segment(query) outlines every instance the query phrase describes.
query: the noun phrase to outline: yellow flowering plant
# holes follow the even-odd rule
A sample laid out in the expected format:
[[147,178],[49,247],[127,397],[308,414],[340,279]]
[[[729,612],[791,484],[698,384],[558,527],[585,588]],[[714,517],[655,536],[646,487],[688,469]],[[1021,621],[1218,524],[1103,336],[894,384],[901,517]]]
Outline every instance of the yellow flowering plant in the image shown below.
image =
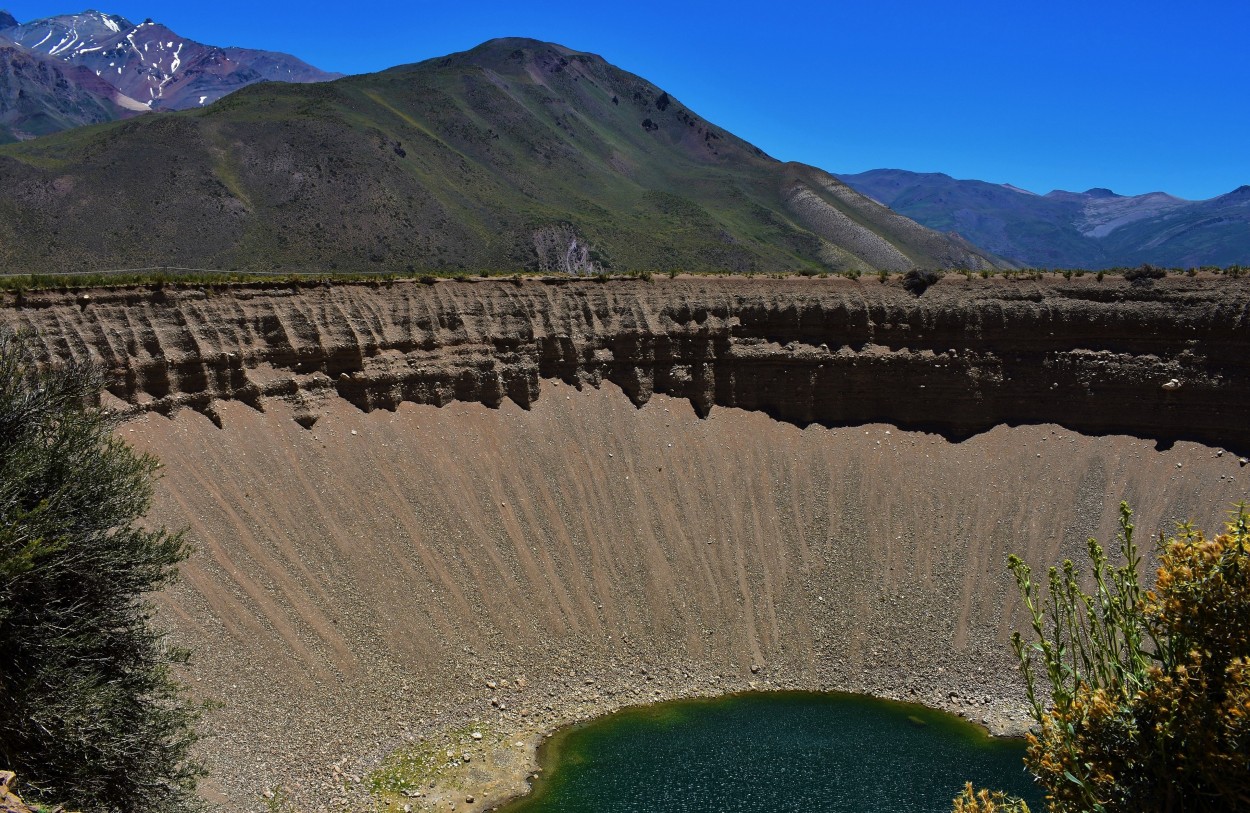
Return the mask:
[[[1159,565],[1154,590],[1142,590],[1138,574],[1141,561],[1127,504],[1121,503],[1118,542],[1123,565],[1113,566],[1097,540],[1089,540],[1092,592],[1086,593],[1072,561],[1049,569],[1044,597],[1027,565],[1016,556],[1008,559],[1031,620],[1033,640],[1027,643],[1018,632],[1013,637],[1037,730],[1028,736],[1027,765],[1045,790],[1049,810],[1061,813],[1178,813],[1250,810],[1250,522],[1245,505],[1239,505],[1223,533],[1209,540],[1202,531],[1183,524],[1171,539],[1158,538]],[[998,799],[999,807],[968,806],[978,799],[969,786],[954,807],[962,813],[999,810],[1011,800]]]

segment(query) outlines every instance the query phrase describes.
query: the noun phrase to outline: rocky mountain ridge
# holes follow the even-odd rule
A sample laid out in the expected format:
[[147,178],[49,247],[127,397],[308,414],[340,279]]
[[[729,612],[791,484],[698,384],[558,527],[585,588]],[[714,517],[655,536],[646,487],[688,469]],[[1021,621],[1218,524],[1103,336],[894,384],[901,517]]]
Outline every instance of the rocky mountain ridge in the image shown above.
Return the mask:
[[1040,195],[1005,184],[955,179],[940,173],[920,173],[886,169],[837,176],[852,187],[899,212],[939,231],[956,232],[974,244],[1021,265],[1035,267],[1105,268],[1149,264],[1184,267],[1250,263],[1250,197],[1244,187],[1206,201],[1189,201],[1161,192],[1126,197],[1100,187],[1079,193],[1056,190]]
[[322,82],[341,76],[319,70],[288,54],[250,49],[208,46],[181,36],[151,19],[137,25],[120,16],[92,10],[76,14],[56,16],[20,23],[8,13],[0,14],[0,143],[24,140],[85,125],[126,118],[150,110],[175,110],[206,105],[239,88],[264,81],[291,82]]
[[89,11],[78,14],[53,16],[0,30],[1,35],[37,53],[87,68],[128,96],[153,109],[182,109],[206,105],[239,88],[262,81],[299,82],[327,81],[342,76],[317,69],[292,56],[268,51],[206,45],[181,36],[151,19],[135,24],[118,15]]

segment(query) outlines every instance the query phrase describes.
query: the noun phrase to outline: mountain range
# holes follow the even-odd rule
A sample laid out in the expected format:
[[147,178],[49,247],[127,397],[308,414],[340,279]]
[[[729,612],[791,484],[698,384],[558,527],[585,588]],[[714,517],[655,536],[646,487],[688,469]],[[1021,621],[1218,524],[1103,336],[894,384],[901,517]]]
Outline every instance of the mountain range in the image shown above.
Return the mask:
[[0,13],[0,142],[21,140],[81,125],[113,120],[152,110],[176,110],[207,105],[238,88],[264,81],[317,82],[340,77],[313,67],[292,56],[269,51],[205,45],[183,37],[151,19],[137,25],[120,16],[94,11],[55,16],[20,24],[8,13]]
[[662,89],[589,53],[532,40],[501,38],[466,52],[323,84],[253,84],[203,108],[151,115],[0,147],[0,267],[38,272],[165,265],[265,269],[643,270],[828,271],[953,267],[990,268],[993,260],[962,240],[931,231],[862,196],[819,168],[777,160],[701,117]]
[[1082,192],[1054,191],[1041,195],[1008,185],[974,180],[958,180],[944,174],[884,169],[837,176],[848,185],[899,213],[938,231],[957,233],[979,247],[1021,265],[1036,267],[1099,268],[1137,266],[1144,263],[1177,267],[1250,264],[1250,185],[1208,200],[1190,201],[1159,192],[1126,197],[1100,187]]
[[[205,203],[203,189],[178,203],[189,212],[207,206],[207,221],[240,207],[228,224],[232,248],[178,248],[179,255],[252,266],[261,252],[282,266],[402,259],[405,266],[514,267],[521,259],[553,267],[555,254],[577,243],[564,264],[576,268],[693,266],[744,269],[853,269],[994,264],[1040,267],[1194,266],[1250,263],[1250,186],[1206,201],[1187,201],[1161,192],[1125,197],[1104,189],[1039,195],[1013,186],[891,169],[835,176],[805,165],[779,162],[698,117],[659,89],[588,54],[530,40],[500,40],[466,52],[295,94],[263,93],[194,123],[149,125],[64,142],[85,146],[194,126],[199,141],[166,144],[170,160],[201,162],[234,202]],[[89,11],[21,23],[0,11],[0,145],[158,111],[205,109],[229,93],[263,82],[316,83],[338,78],[284,53],[202,45],[148,19],[137,25],[118,15]],[[337,203],[321,197],[337,190],[363,202],[379,195],[371,184],[411,191],[359,213],[358,226],[383,229],[374,239],[354,234],[347,243],[373,243],[367,250],[344,252],[312,248],[325,236],[275,251],[299,206],[332,220]],[[359,161],[361,176],[350,180],[337,168],[282,203],[247,187],[290,183],[261,171],[220,141],[226,133],[256,161],[276,150],[273,167],[310,163],[314,155],[292,156],[290,145]],[[130,240],[92,249],[94,237],[47,255],[107,267],[139,255],[157,262],[167,249],[147,250]],[[407,174],[394,177],[363,144],[382,132],[419,147]],[[38,156],[58,152],[50,145],[13,153],[15,184],[51,166]],[[280,144],[281,114],[337,137],[310,144],[306,133]],[[55,159],[78,171],[77,187],[110,184],[74,156]],[[57,216],[51,197],[37,196],[44,211],[14,210],[32,223]],[[35,268],[39,249],[13,247],[0,256]],[[412,222],[433,256],[404,244]],[[610,108],[578,86],[614,89]],[[118,207],[157,221],[144,202],[126,201]],[[523,74],[510,54],[496,53],[501,42],[518,44]],[[701,213],[661,201],[667,193],[695,203]],[[662,230],[682,221],[686,225],[656,236],[646,211],[658,217]],[[666,242],[686,247],[672,256],[645,246]],[[322,169],[305,166],[300,178],[326,174]],[[484,129],[491,143],[463,139]],[[120,235],[136,231],[113,214]],[[157,145],[135,143],[137,157]],[[117,155],[118,167],[136,163]],[[874,207],[851,189],[886,207]]]

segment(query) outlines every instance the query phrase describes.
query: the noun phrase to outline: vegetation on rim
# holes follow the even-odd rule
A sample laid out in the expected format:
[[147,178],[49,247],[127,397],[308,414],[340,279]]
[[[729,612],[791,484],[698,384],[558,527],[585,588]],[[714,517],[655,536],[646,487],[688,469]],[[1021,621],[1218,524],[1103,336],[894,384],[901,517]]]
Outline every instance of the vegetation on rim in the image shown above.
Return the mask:
[[0,333],[0,767],[17,771],[30,797],[104,813],[171,813],[199,808],[193,790],[201,769],[189,759],[195,715],[171,675],[171,666],[186,654],[170,649],[152,622],[152,606],[142,596],[170,581],[188,549],[179,535],[143,527],[157,461],[137,454],[113,434],[109,415],[95,407],[103,378],[93,366],[73,364],[37,371],[20,338]]
[[[75,290],[100,287],[173,286],[304,285],[366,283],[376,284],[410,280],[431,284],[439,280],[465,280],[506,277],[519,284],[526,279],[570,281],[579,277],[531,270],[469,272],[464,270],[428,269],[386,270],[290,270],[284,271],[200,269],[167,267],[66,273],[0,273],[0,290],[20,295],[27,291],[54,290]],[[970,281],[977,275],[982,279],[998,278],[1018,282],[1081,278],[1090,273],[1101,283],[1107,271],[1090,272],[1084,269],[956,269],[946,272],[918,268],[897,275],[885,270],[875,271],[876,278],[883,283],[895,278],[902,279],[905,288],[919,294],[949,273],[959,275]],[[1164,268],[1143,266],[1110,270],[1129,281],[1142,286],[1169,276],[1241,278],[1248,270],[1242,266],[1187,268]],[[642,270],[616,273],[601,271],[588,278],[598,281],[613,279],[637,279],[652,281],[655,271]],[[729,270],[693,270],[670,268],[664,273],[671,278],[684,274],[691,276],[732,276]],[[829,279],[829,274],[804,268],[768,275],[773,278],[799,277]],[[860,281],[863,272],[855,268],[839,275],[851,281]],[[754,279],[757,273],[748,271],[741,275]]]
[[[1026,764],[1046,790],[1049,809],[1058,813],[1111,813],[1233,810],[1250,806],[1250,630],[1250,518],[1241,504],[1223,533],[1209,540],[1203,532],[1184,524],[1172,539],[1159,538],[1159,567],[1154,590],[1142,589],[1137,571],[1141,561],[1128,506],[1122,503],[1118,541],[1123,564],[1113,567],[1098,541],[1089,540],[1093,593],[1085,593],[1073,562],[1050,568],[1044,597],[1026,564],[1014,556],[1009,561],[1032,621],[1033,641],[1028,643],[1017,633],[1013,638],[1037,729],[1030,737]],[[989,813],[1017,802],[967,788],[955,803],[959,813]]]

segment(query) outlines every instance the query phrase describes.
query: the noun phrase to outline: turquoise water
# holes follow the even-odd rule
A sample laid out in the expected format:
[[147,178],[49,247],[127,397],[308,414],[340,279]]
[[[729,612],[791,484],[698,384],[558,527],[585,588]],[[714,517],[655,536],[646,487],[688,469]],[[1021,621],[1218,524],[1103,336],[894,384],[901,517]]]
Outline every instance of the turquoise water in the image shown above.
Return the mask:
[[1041,799],[1022,767],[1023,742],[994,739],[961,719],[918,706],[843,694],[757,693],[710,700],[681,701],[631,709],[558,732],[539,753],[545,770],[532,795],[501,809],[510,813],[776,813],[783,811],[837,813],[946,813],[965,781],[1025,796],[1033,810],[1042,810]]

